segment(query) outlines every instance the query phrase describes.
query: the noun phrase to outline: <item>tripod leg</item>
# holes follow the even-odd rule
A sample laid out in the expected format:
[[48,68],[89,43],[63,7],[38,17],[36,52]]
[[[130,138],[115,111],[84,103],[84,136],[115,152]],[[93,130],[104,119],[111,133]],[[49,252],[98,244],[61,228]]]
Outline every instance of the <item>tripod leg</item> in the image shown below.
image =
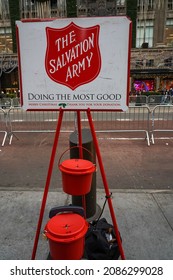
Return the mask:
[[43,195],[39,218],[36,232],[34,244],[32,254],[32,258],[30,259],[34,260],[35,259],[38,243],[40,232],[41,227],[44,213],[46,204],[47,197],[49,189],[50,182],[55,158],[58,141],[59,137],[60,131],[63,115],[63,110],[60,110],[55,134],[53,146],[48,170],[46,182]]
[[106,196],[108,199],[108,203],[112,220],[114,227],[120,253],[122,259],[125,259],[125,257],[124,253],[120,236],[116,219],[112,203],[111,194],[109,190],[109,189],[105,173],[103,165],[101,156],[97,139],[91,114],[90,109],[88,109],[87,112],[88,119],[92,135],[94,144],[95,145],[96,153],[98,160],[99,165],[105,190]]
[[[83,159],[83,155],[82,144],[82,135],[81,120],[80,111],[77,111],[77,119],[78,135],[79,151],[79,158],[82,159]],[[82,204],[84,211],[85,217],[86,219],[86,199],[85,195],[82,195]]]
[[80,111],[77,111],[77,120],[78,134],[79,151],[79,158],[83,159],[83,155],[82,144],[82,135],[81,122]]

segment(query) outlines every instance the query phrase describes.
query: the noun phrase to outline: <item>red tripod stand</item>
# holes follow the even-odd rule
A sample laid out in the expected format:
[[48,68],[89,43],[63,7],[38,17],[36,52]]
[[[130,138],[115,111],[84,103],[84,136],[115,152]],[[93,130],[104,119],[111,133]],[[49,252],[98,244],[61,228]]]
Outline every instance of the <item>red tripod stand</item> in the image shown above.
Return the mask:
[[[108,201],[108,204],[115,232],[119,249],[121,257],[121,259],[125,259],[124,251],[123,249],[121,240],[116,219],[113,207],[111,196],[108,185],[105,172],[99,147],[95,131],[94,124],[92,119],[91,110],[87,108],[87,115],[94,144],[98,161],[105,191],[106,196]],[[57,148],[60,132],[63,116],[64,110],[60,109],[57,125],[52,150],[47,176],[46,182],[43,195],[39,218],[38,221],[34,244],[32,254],[32,260],[36,259],[35,258],[38,244],[41,227],[47,199],[53,167]],[[79,140],[78,139],[79,145],[79,155],[81,159],[83,157],[82,146],[82,133],[81,126],[80,111],[77,111],[78,136]],[[85,203],[85,201],[82,202]]]

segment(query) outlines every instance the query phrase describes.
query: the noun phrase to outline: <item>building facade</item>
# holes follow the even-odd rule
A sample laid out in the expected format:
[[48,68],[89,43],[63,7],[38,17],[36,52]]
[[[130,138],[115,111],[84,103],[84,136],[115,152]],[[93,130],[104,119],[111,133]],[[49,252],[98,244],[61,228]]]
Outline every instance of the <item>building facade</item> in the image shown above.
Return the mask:
[[0,91],[17,94],[19,88],[18,77],[18,64],[15,46],[15,20],[23,18],[54,18],[72,16],[82,17],[126,15],[132,18],[133,26],[133,42],[131,54],[131,85],[129,91],[162,91],[167,88],[168,89],[173,88],[173,0],[84,0],[16,0],[15,3],[11,0],[0,0]]
[[138,0],[137,3],[136,36],[136,48],[132,50],[131,57],[131,87],[132,91],[138,90],[141,91],[158,91],[162,92],[171,88],[173,88],[173,20],[173,0]]

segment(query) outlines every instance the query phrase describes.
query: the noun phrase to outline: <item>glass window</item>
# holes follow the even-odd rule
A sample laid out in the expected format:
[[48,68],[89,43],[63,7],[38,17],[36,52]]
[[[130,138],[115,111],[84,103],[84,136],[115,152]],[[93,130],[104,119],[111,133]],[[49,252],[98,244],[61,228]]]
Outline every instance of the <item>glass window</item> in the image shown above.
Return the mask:
[[154,3],[153,2],[155,1],[151,0],[148,0],[148,11],[152,11],[154,8]]
[[0,34],[11,34],[12,32],[11,27],[0,27]]
[[137,8],[138,12],[151,11],[155,10],[154,9],[154,0],[138,0],[137,3]]
[[57,8],[57,0],[51,0],[51,7],[53,8]]
[[144,9],[144,0],[138,0],[137,3],[137,8],[138,12],[142,12]]
[[4,28],[0,28],[0,53],[12,53],[12,36],[11,32],[10,34],[8,30],[6,30],[8,31],[4,30],[8,28],[2,29]]
[[1,0],[0,3],[0,19],[4,20],[5,19],[9,19],[10,18],[9,13],[9,4],[8,0]]
[[142,20],[137,22],[137,34],[136,43],[136,47],[139,48],[141,47],[143,43],[148,43],[149,48],[150,47],[153,47],[153,35],[154,25],[154,21],[152,20]]
[[9,5],[9,1],[7,0],[0,0],[0,18],[1,22],[0,29],[0,53],[12,53],[12,31],[10,25]]
[[125,0],[117,0],[117,6],[120,5],[125,5]]
[[173,18],[168,18],[166,21],[165,36],[165,43],[168,47],[172,47],[173,45]]
[[173,0],[168,0],[168,10],[173,10]]
[[173,26],[173,18],[170,18],[166,20],[166,26]]

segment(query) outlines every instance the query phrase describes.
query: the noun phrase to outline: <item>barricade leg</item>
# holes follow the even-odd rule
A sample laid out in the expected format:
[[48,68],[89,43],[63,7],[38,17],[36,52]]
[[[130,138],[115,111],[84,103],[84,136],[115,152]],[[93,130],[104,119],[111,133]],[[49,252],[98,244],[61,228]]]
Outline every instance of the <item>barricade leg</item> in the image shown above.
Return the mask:
[[[0,113],[2,112],[2,119],[0,114],[0,118],[0,133],[3,133],[4,134],[1,146],[4,146],[6,139],[8,135],[8,132],[6,118],[6,111],[4,109],[0,108]],[[2,123],[2,127],[1,125]]]
[[7,132],[5,131],[0,131],[0,132],[4,133],[4,135],[1,146],[4,146],[7,136]]

